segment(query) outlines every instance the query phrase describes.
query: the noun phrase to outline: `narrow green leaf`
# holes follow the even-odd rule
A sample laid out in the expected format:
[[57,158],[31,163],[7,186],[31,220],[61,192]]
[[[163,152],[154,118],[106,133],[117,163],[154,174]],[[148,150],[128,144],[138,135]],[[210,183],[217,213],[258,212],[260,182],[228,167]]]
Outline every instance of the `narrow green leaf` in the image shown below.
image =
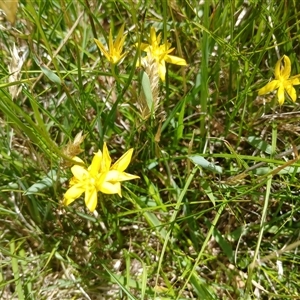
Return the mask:
[[213,172],[217,173],[222,174],[222,168],[219,166],[215,165],[215,164],[208,161],[206,159],[199,155],[192,155],[187,157],[195,164],[205,169],[207,169]]
[[213,233],[214,238],[230,261],[232,262],[234,258],[234,255],[233,250],[231,245],[222,235],[216,228],[214,228]]
[[22,281],[20,276],[20,272],[19,267],[18,260],[14,255],[16,251],[16,247],[15,242],[13,239],[11,242],[10,240],[10,251],[12,255],[11,257],[11,261],[14,279],[15,279],[16,290],[18,297],[19,300],[21,300],[25,299],[24,290],[23,291]]

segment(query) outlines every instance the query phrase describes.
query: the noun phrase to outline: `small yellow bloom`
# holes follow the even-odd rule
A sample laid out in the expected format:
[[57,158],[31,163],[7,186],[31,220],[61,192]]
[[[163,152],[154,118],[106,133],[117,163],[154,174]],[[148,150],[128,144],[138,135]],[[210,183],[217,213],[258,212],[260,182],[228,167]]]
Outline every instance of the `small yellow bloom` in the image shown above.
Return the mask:
[[[291,64],[290,60],[288,56],[284,55],[282,58],[277,61],[274,74],[276,78],[270,82],[260,89],[258,91],[258,95],[266,94],[274,90],[278,89],[277,94],[279,105],[283,104],[285,99],[284,92],[286,91],[289,96],[294,103],[297,97],[295,88],[292,86],[300,84],[300,79],[299,81],[300,74],[290,77],[291,69]],[[284,66],[281,66],[282,59],[284,62]]]
[[[97,205],[97,193],[100,191],[106,194],[119,194],[121,197],[121,181],[131,180],[140,177],[123,172],[128,166],[132,157],[133,149],[128,150],[119,160],[111,166],[111,159],[105,142],[102,153],[100,150],[95,154],[91,164],[88,169],[87,169],[80,165],[75,165],[70,169],[74,176],[70,181],[70,187],[64,195],[64,205],[68,205],[85,193],[85,203],[88,209],[92,212],[94,211]],[[83,161],[79,158],[74,156],[73,160],[83,165]]]
[[111,166],[111,159],[107,148],[106,143],[104,143],[103,152],[102,154],[101,173],[99,181],[99,189],[102,193],[109,194],[119,194],[121,197],[121,182],[124,181],[135,179],[139,178],[139,176],[134,175],[123,172],[128,166],[131,160],[132,155],[133,151],[133,148],[130,149],[120,158]]
[[[72,174],[73,172],[74,177],[70,181],[70,187],[67,191],[64,196],[64,205],[68,205],[72,203],[76,199],[80,197],[85,192],[85,204],[92,213],[95,209],[97,204],[97,194],[99,190],[99,179],[100,175],[98,171],[99,171],[100,167],[98,158],[99,154],[96,153],[89,168],[87,169],[80,165],[74,165],[71,169]],[[74,156],[73,160],[82,164],[84,162],[79,158]]]
[[[158,66],[158,71],[159,75],[163,82],[165,79],[166,69],[165,62],[166,62],[178,65],[186,66],[187,65],[186,61],[182,58],[176,56],[170,55],[169,54],[176,48],[170,48],[171,44],[167,42],[167,43],[160,45],[161,39],[161,34],[157,35],[156,37],[156,32],[154,27],[151,27],[150,32],[150,37],[149,44],[141,43],[141,50],[150,53],[153,58],[157,62]],[[143,64],[143,60],[142,58],[142,62]]]
[[97,45],[106,58],[113,64],[117,64],[119,62],[124,58],[127,53],[126,52],[122,54],[124,43],[126,36],[127,35],[123,35],[124,31],[124,24],[123,24],[116,38],[115,42],[113,42],[112,31],[110,29],[108,51],[104,46],[99,40],[95,39],[94,40]]

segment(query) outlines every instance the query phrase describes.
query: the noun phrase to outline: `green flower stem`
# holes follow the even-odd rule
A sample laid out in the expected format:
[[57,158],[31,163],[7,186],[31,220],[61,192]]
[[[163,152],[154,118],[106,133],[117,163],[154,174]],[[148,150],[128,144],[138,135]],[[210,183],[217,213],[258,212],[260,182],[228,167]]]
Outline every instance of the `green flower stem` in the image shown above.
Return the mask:
[[[99,224],[101,228],[105,234],[109,234],[108,233],[107,227],[105,223],[101,218],[97,210],[96,211],[95,209],[93,213]],[[103,196],[101,193],[99,196],[99,204],[100,202],[102,212],[104,212],[104,215],[107,216],[107,211],[105,205],[104,206]],[[107,238],[110,245],[114,244],[113,243],[113,241],[109,235]],[[105,216],[105,220],[107,219]]]
[[[260,264],[259,260],[257,263],[257,259],[259,254],[260,247],[262,240],[264,232],[265,223],[267,215],[271,191],[272,181],[273,175],[272,174],[268,176],[268,177],[265,196],[264,203],[261,220],[260,225],[260,229],[257,242],[255,251],[252,262],[249,266],[248,271],[248,276],[246,284],[245,297],[245,299],[248,299],[249,293],[251,291],[252,283],[252,278],[254,269],[256,265],[260,265]],[[272,147],[271,158],[273,158],[275,154],[277,139],[277,125],[274,121],[272,124]]]
[[111,63],[111,68],[112,74],[114,78],[116,80],[117,86],[117,88],[118,94],[121,90],[121,81],[119,77],[119,73],[117,67],[116,69],[116,64]]

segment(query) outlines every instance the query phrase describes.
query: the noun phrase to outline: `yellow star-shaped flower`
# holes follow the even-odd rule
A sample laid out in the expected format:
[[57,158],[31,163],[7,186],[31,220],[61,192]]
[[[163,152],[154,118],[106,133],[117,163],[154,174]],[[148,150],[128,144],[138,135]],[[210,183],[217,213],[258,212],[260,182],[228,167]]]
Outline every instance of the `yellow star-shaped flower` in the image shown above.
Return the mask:
[[[99,164],[98,153],[96,153],[93,159],[91,164],[88,169],[85,168],[81,165],[75,165],[71,168],[71,172],[72,172],[74,176],[70,181],[70,187],[67,191],[64,196],[64,202],[63,200],[64,205],[68,205],[72,203],[76,199],[80,197],[85,192],[85,203],[88,209],[93,212],[95,210],[97,203],[97,194],[100,188],[99,183],[99,179],[100,175],[99,172],[100,166]],[[74,157],[73,161],[83,164],[85,163],[78,157]]]
[[[111,166],[111,159],[107,148],[106,143],[104,143],[103,152],[98,156],[102,155],[101,160],[100,174],[99,183],[99,189],[102,193],[109,194],[119,194],[121,197],[121,181],[125,181],[139,178],[139,176],[134,175],[123,172],[128,166],[131,160],[132,155],[133,151],[133,148],[130,149],[120,158]],[[97,152],[100,153],[100,151]]]
[[[139,176],[126,173],[124,171],[128,166],[131,160],[133,149],[129,150],[111,166],[111,159],[105,142],[102,153],[100,150],[95,154],[91,164],[87,169],[82,166],[77,164],[70,169],[74,176],[70,181],[70,187],[64,195],[64,205],[68,205],[85,193],[85,203],[88,209],[92,212],[94,211],[97,205],[97,194],[99,191],[106,194],[119,194],[121,197],[121,182],[124,181],[139,178]],[[80,158],[74,156],[73,160],[78,163],[84,164]]]
[[[295,88],[292,86],[300,84],[300,79],[299,81],[300,74],[290,77],[291,69],[291,64],[290,60],[288,56],[284,55],[281,59],[278,60],[275,66],[275,70],[274,74],[276,78],[270,82],[260,89],[258,91],[258,95],[262,95],[278,89],[277,94],[279,105],[283,105],[285,98],[285,90],[293,102],[295,102],[297,97]],[[283,59],[284,66],[281,65]]]
[[[161,34],[157,35],[156,37],[156,32],[154,27],[151,27],[150,31],[150,35],[149,44],[141,43],[140,47],[142,51],[148,52],[158,64],[158,72],[160,77],[162,81],[165,81],[166,68],[165,63],[166,62],[178,65],[186,66],[187,65],[186,61],[182,58],[176,56],[170,55],[169,54],[176,48],[170,48],[171,44],[167,42],[164,44],[160,45],[161,39]],[[142,65],[143,63],[143,58],[142,60]]]
[[95,39],[94,40],[97,45],[103,54],[109,61],[110,63],[115,64],[121,62],[127,53],[126,52],[122,54],[124,44],[126,36],[125,34],[124,36],[124,24],[123,24],[117,35],[115,42],[113,42],[112,31],[111,29],[110,31],[109,38],[108,51],[105,47],[99,40]]

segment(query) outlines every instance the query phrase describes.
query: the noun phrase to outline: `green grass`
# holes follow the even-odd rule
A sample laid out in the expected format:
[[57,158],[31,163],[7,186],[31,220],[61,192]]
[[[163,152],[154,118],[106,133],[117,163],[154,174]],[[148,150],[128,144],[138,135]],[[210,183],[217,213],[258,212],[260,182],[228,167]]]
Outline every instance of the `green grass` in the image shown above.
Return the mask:
[[[296,1],[148,1],[53,0],[49,1],[20,1],[14,26],[1,17],[0,50],[0,299],[13,299],[300,299],[299,256],[299,180],[300,165],[298,161],[299,127],[298,102],[294,103],[287,97],[283,107],[277,104],[276,93],[258,96],[256,91],[274,77],[274,67],[280,57],[287,54],[292,64],[292,76],[300,73],[298,36],[300,8]],[[85,206],[83,196],[67,207],[62,201],[72,176],[64,148],[81,131],[86,135],[79,155],[89,166],[95,153],[106,142],[114,162],[129,149],[134,147],[134,153],[127,171],[141,178],[122,183],[122,197],[98,193],[97,213],[92,214]],[[162,34],[162,43],[169,41],[175,49],[171,54],[184,58],[188,64],[187,68],[168,63],[165,83],[159,80],[159,108],[144,120],[136,104],[143,90],[149,104],[151,78],[143,77],[143,68],[136,66],[141,54],[137,46],[148,41],[151,25]],[[93,41],[95,37],[106,45],[111,27],[114,38],[123,23],[127,34],[124,49],[128,52],[122,63],[112,67]],[[13,44],[25,59],[19,71],[12,66]]]

